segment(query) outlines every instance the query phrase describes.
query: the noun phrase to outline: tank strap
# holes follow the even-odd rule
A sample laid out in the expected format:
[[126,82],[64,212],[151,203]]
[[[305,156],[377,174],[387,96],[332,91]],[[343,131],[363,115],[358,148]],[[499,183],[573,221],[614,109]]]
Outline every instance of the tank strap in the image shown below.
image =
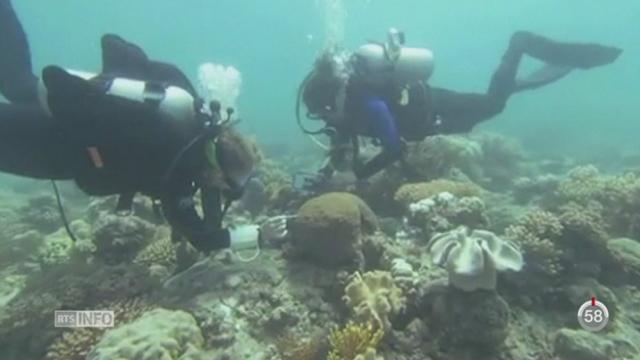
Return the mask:
[[143,94],[144,102],[148,104],[152,104],[153,106],[158,107],[161,102],[165,99],[166,93],[166,84],[162,83],[146,81],[145,84],[144,92]]

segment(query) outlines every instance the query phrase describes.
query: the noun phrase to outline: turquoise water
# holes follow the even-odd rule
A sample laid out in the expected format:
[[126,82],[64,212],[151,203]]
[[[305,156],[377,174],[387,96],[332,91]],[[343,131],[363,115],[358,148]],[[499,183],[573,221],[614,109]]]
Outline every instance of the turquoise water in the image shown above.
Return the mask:
[[345,45],[353,49],[367,39],[384,39],[387,27],[394,26],[405,30],[409,45],[430,47],[436,54],[436,70],[431,80],[432,85],[464,91],[484,91],[512,32],[521,29],[530,30],[560,40],[597,42],[624,48],[624,54],[612,65],[586,72],[578,71],[552,86],[513,97],[505,112],[481,127],[518,136],[530,150],[539,149],[555,153],[586,154],[621,150],[638,150],[636,138],[640,109],[637,99],[640,92],[640,49],[637,45],[640,3],[632,0],[619,1],[612,5],[602,2],[537,0],[511,1],[432,1],[410,0],[396,1],[354,0],[336,1],[304,0],[276,0],[267,2],[220,0],[215,1],[193,0],[188,2],[152,1],[63,0],[53,5],[37,0],[21,0],[14,3],[29,35],[36,67],[54,63],[81,69],[100,69],[99,37],[106,32],[116,33],[142,46],[151,57],[175,63],[195,82],[199,63],[210,62],[234,65],[243,73],[243,85],[239,106],[246,130],[257,134],[263,142],[306,141],[295,126],[292,112],[297,85],[309,69],[314,57],[324,44],[327,24],[340,25],[340,16],[326,10],[327,6],[342,6],[346,16],[343,24]]

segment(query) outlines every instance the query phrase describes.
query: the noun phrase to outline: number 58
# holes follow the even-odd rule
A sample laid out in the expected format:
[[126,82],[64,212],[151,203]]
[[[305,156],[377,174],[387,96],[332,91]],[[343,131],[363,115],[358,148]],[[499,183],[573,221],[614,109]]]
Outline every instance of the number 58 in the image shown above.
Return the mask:
[[583,318],[585,322],[589,323],[594,322],[594,321],[598,323],[602,321],[603,319],[603,314],[602,310],[598,309],[586,309],[584,313]]

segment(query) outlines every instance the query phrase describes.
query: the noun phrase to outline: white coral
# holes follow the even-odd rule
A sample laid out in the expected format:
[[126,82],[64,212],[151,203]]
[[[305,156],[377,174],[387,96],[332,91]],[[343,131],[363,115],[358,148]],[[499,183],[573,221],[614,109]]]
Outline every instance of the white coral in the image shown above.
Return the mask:
[[479,230],[470,231],[467,227],[462,226],[454,230],[434,236],[428,244],[428,250],[434,263],[447,269],[449,276],[450,284],[463,290],[468,291],[479,289],[493,289],[496,285],[497,271],[513,270],[518,271],[522,269],[524,262],[520,250],[513,244],[498,237],[489,231]]
[[88,360],[134,359],[141,360],[172,360],[194,358],[194,353],[198,353],[204,342],[201,331],[192,315],[183,311],[174,311],[163,309],[156,309],[146,313],[133,322],[107,332],[87,357]]

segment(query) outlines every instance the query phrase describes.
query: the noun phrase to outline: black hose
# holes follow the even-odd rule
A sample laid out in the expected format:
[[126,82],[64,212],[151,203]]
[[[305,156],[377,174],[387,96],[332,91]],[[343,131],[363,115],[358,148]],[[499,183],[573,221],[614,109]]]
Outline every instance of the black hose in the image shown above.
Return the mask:
[[64,226],[66,231],[68,235],[75,244],[77,242],[77,238],[73,233],[71,229],[65,213],[60,194],[59,190],[55,181],[51,180],[52,187],[53,187],[59,213]]
[[326,134],[328,126],[323,127],[318,130],[307,130],[302,123],[302,119],[300,115],[300,107],[302,100],[302,93],[304,89],[310,80],[316,73],[313,69],[312,71],[308,73],[302,82],[298,89],[296,101],[295,114],[298,126],[306,134],[311,135]]

